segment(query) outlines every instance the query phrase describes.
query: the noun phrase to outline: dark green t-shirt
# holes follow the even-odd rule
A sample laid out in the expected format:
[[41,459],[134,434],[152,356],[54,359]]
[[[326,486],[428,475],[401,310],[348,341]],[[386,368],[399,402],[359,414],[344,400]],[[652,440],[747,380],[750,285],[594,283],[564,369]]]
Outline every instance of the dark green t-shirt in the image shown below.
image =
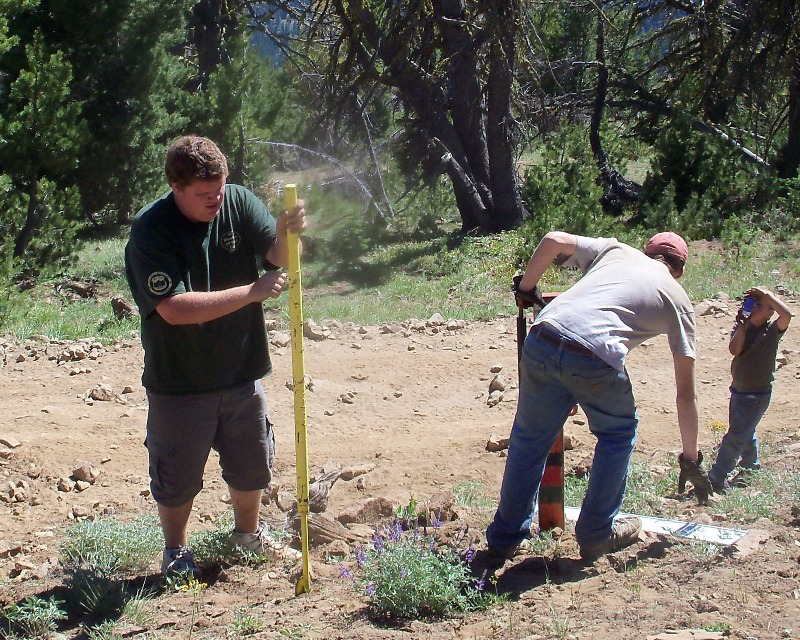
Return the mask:
[[759,327],[747,325],[744,345],[741,353],[733,358],[731,363],[732,385],[736,391],[744,393],[760,393],[770,391],[773,383],[778,344],[784,333],[779,331],[775,322],[768,322]]
[[217,291],[251,283],[258,278],[260,261],[276,239],[276,221],[253,193],[241,186],[226,184],[223,204],[217,217],[209,223],[194,222],[185,217],[176,206],[172,192],[149,204],[137,213],[132,225],[130,238],[125,251],[126,275],[141,316],[141,337],[145,353],[143,386],[156,393],[177,395],[220,390],[261,378],[271,371],[262,307],[257,302],[210,322],[188,325],[169,325],[154,309],[165,298],[191,291]]

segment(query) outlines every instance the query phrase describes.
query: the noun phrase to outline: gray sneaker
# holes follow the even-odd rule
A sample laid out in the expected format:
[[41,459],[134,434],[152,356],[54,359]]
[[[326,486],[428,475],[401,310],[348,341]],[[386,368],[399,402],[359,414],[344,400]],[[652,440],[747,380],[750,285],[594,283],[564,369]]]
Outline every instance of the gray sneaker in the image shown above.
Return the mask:
[[295,561],[302,558],[302,553],[292,548],[285,543],[269,535],[268,527],[262,523],[254,533],[246,533],[234,531],[231,535],[230,542],[233,547],[252,552],[275,561]]
[[603,542],[596,545],[580,547],[580,557],[587,561],[593,561],[604,555],[631,545],[638,541],[642,526],[642,522],[640,518],[633,516],[627,516],[615,519],[613,524],[611,536]]
[[182,579],[189,580],[194,579],[199,580],[201,577],[201,571],[195,561],[194,555],[189,548],[184,546],[176,548],[165,548],[163,552],[162,566],[161,570],[164,577],[168,579]]

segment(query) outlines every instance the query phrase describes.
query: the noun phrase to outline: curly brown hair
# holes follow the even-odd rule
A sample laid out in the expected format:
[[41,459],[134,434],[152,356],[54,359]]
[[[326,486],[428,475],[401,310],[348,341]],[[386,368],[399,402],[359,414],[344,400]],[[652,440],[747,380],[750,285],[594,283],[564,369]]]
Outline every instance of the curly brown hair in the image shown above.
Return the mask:
[[168,150],[165,165],[166,177],[170,184],[175,184],[180,187],[184,187],[196,181],[209,181],[227,177],[228,173],[227,159],[214,142],[207,138],[190,134],[174,141]]

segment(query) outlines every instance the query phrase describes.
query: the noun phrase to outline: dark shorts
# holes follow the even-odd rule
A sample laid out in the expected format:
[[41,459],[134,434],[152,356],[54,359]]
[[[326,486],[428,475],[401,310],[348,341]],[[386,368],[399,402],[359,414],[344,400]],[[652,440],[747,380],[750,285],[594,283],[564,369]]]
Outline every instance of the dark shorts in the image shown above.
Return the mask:
[[223,480],[234,490],[251,491],[265,488],[271,482],[274,459],[274,435],[268,419],[267,402],[260,380],[217,392],[177,396],[148,393],[149,408],[145,444],[148,450],[152,494],[156,502],[167,507],[181,506],[194,498],[203,487],[203,473],[211,449],[218,451]]

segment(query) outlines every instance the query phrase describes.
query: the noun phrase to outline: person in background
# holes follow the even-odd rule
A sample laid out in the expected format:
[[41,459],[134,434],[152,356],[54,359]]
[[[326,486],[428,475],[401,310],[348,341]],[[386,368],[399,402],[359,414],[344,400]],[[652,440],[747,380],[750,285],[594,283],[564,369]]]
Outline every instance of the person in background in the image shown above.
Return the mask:
[[575,284],[542,309],[525,340],[520,362],[521,374],[518,406],[512,430],[498,509],[487,531],[487,555],[502,559],[512,557],[521,541],[530,536],[538,493],[548,453],[573,406],[579,404],[588,417],[589,429],[597,438],[586,494],[574,532],[583,558],[588,561],[636,542],[642,527],[639,517],[617,518],[623,498],[638,425],[638,414],[624,360],[631,349],[655,335],[666,334],[672,352],[677,390],[676,404],[683,452],[679,456],[682,471],[692,483],[699,501],[706,501],[710,490],[698,446],[698,415],[695,386],[695,317],[692,303],[677,281],[682,275],[689,251],[684,239],[672,232],[658,233],[647,244],[644,253],[613,238],[589,238],[562,232],[549,232],[539,243],[514,291],[519,298],[537,300],[539,281],[550,263],[581,268],[585,275]]
[[[751,471],[760,469],[758,444],[756,429],[771,401],[778,344],[790,324],[792,313],[784,302],[769,289],[762,287],[753,287],[747,291],[742,305],[737,314],[729,342],[729,350],[733,357],[731,365],[732,380],[729,405],[729,427],[721,442],[716,459],[708,474],[714,493],[722,493],[731,486],[744,486],[748,483],[747,476]],[[740,470],[728,485],[727,477],[738,464]],[[777,318],[771,319],[777,312]]]
[[[227,183],[227,159],[214,142],[200,136],[184,136],[174,142],[167,151],[165,169],[170,191],[141,209],[134,219],[125,252],[126,277],[141,315],[141,337],[144,350],[143,382],[149,402],[145,444],[148,450],[151,485],[165,541],[161,572],[167,577],[185,576],[199,578],[201,572],[187,543],[187,529],[194,498],[203,487],[204,468],[212,447],[219,453],[219,463],[230,494],[234,520],[231,544],[261,554],[276,555],[276,545],[258,519],[262,493],[271,481],[274,456],[274,437],[268,417],[268,406],[260,379],[272,371],[261,302],[280,295],[286,284],[286,274],[276,269],[289,263],[287,231],[301,234],[306,224],[304,202],[274,218],[251,190]],[[268,267],[261,276],[260,266]]]

